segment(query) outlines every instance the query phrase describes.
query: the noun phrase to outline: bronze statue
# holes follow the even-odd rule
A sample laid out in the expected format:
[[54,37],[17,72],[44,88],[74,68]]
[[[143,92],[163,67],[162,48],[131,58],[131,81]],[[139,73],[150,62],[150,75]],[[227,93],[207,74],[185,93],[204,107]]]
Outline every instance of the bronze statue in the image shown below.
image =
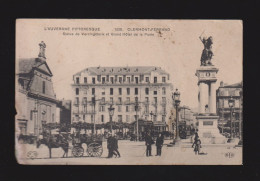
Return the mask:
[[207,66],[212,65],[211,60],[213,55],[212,48],[213,40],[212,36],[211,36],[207,38],[203,37],[202,39],[201,36],[199,37],[203,44],[204,44],[204,48],[202,52],[201,59],[201,66]]
[[46,58],[45,55],[45,51],[46,45],[42,40],[40,44],[39,43],[40,49],[38,57],[41,57]]

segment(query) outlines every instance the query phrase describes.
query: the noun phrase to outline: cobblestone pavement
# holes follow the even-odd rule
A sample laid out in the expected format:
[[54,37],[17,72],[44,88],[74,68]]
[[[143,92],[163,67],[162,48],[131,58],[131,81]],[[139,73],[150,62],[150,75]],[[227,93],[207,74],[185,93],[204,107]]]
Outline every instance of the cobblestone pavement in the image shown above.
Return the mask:
[[[156,148],[153,144],[152,149],[152,157],[146,157],[145,151],[146,147],[144,142],[134,142],[127,140],[119,140],[119,151],[122,157],[118,158],[107,158],[108,152],[106,142],[103,142],[103,153],[101,157],[87,157],[85,152],[83,157],[76,158],[72,156],[70,148],[69,153],[69,158],[61,158],[63,154],[63,150],[60,148],[56,148],[52,149],[52,157],[54,158],[49,159],[49,152],[48,148],[44,145],[42,145],[37,149],[35,145],[22,145],[19,150],[23,149],[25,157],[30,158],[36,158],[34,159],[22,159],[18,162],[22,163],[35,164],[66,164],[70,165],[73,164],[94,165],[98,164],[103,165],[108,165],[112,164],[119,165],[142,165],[146,164],[155,165],[164,165],[168,164],[173,165],[177,164],[180,165],[194,165],[227,164],[231,165],[234,164],[242,164],[242,147],[234,147],[234,145],[208,145],[202,146],[202,151],[204,154],[200,155],[196,155],[191,147],[191,143],[187,140],[182,140],[182,142],[179,146],[169,147],[166,145],[170,143],[170,140],[165,140],[165,143],[162,149],[162,157],[156,156]],[[86,145],[83,145],[85,151],[86,149]]]

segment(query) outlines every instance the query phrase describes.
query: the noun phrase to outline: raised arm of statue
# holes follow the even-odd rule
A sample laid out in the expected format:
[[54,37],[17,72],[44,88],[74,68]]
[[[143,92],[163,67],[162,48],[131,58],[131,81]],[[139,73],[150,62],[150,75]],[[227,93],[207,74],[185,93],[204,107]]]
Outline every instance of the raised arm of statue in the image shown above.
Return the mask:
[[205,39],[206,38],[202,38],[202,34],[203,35],[205,30],[204,30],[199,37],[199,38],[202,42],[204,45]]
[[201,35],[199,38],[202,42],[203,44],[203,38],[202,40]]

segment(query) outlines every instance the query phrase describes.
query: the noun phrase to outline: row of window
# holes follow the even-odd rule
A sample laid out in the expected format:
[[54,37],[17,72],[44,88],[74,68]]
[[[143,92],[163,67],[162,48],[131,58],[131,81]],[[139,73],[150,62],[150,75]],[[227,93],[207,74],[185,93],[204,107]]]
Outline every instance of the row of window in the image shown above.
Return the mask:
[[[83,97],[82,102],[83,105],[87,105],[88,103],[94,103],[95,101],[93,96],[92,99],[90,102],[87,101],[87,97]],[[152,104],[153,102],[153,104],[157,104],[158,103],[158,99],[159,98],[155,97],[154,96]],[[102,97],[101,100],[99,100],[101,104],[105,104],[106,102],[105,97]],[[122,97],[118,97],[118,101],[115,103],[119,104],[122,104]],[[167,103],[166,98],[167,97],[162,97],[162,104],[166,104]],[[74,104],[79,104],[79,97],[76,97]],[[114,98],[112,97],[111,96],[109,102],[112,104],[114,104]],[[143,102],[149,104],[149,97],[145,97],[145,102]],[[126,103],[130,103],[130,97],[126,97]],[[138,102],[138,97],[135,97],[135,102]]]
[[[123,121],[123,117],[122,115],[118,115],[117,117],[117,121],[119,122],[123,122],[124,120]],[[101,114],[100,119],[103,124],[105,122],[105,118],[104,115],[102,115]],[[130,122],[130,115],[126,115],[125,117],[125,121],[128,122]],[[136,120],[140,117],[138,115],[134,115],[133,118],[135,120]],[[94,122],[94,117],[95,116],[91,115],[91,122]],[[86,120],[86,116],[84,114],[82,118],[84,122]],[[159,117],[155,115],[153,119],[153,121],[157,121],[157,117]],[[76,120],[79,121],[80,119],[79,115],[76,115]],[[162,121],[165,122],[165,116],[162,116]]]
[[240,90],[220,90],[218,94],[218,96],[240,96]]
[[[228,99],[219,99],[217,103],[217,107],[220,108],[229,108]],[[239,99],[235,99],[234,103],[234,107],[237,108],[239,108],[240,100]]]
[[[97,76],[97,81],[103,83],[101,84],[105,84],[107,82],[111,82],[113,84],[118,81],[120,83],[122,83],[127,82],[125,83],[136,82],[134,83],[138,84],[140,79],[141,82],[143,79],[144,78],[140,76],[140,78],[138,77],[134,77],[134,75],[133,75],[130,77],[126,77],[125,75],[122,77],[117,77],[117,75],[114,77],[110,77],[110,80],[108,74],[107,77],[102,77],[101,79],[101,76]],[[95,84],[96,84],[96,78],[94,77],[92,77],[92,82],[90,83]],[[76,77],[76,84],[79,84],[80,82],[80,78],[78,77]],[[149,77],[145,77],[145,82],[148,83],[150,82]],[[154,83],[158,83],[157,78],[158,77],[154,77],[153,82]],[[84,77],[84,81],[85,85],[87,82],[88,84],[87,77]],[[162,77],[162,82],[165,83],[166,81],[166,77]]]
[[[99,106],[99,112],[104,112],[106,111],[105,106],[101,105],[103,106]],[[149,113],[149,105],[145,105],[145,110],[144,108],[145,113]],[[130,106],[126,105],[125,108],[125,112],[130,112]],[[166,105],[165,105],[163,106],[162,107],[162,111],[163,111],[162,113],[166,114]],[[87,113],[87,106],[83,105],[83,113]],[[120,105],[118,106],[117,107],[118,112],[122,112],[122,106]],[[133,108],[132,111],[138,111],[138,107],[134,106],[131,107]],[[156,115],[157,111],[157,107],[155,107],[155,112],[154,112]],[[91,107],[91,110],[93,113],[92,109]]]
[[[162,95],[166,95],[166,88],[164,87],[162,87]],[[145,88],[145,95],[149,95],[149,88]],[[110,95],[113,95],[114,93],[114,88],[110,88]],[[138,93],[139,89],[137,88],[134,89],[134,94],[137,95],[138,95]],[[118,94],[121,95],[122,95],[122,88],[118,88]],[[79,88],[76,88],[75,90],[75,94],[78,95],[79,95]],[[130,88],[126,88],[127,95],[130,95]],[[92,95],[95,95],[95,88],[92,88]],[[158,92],[157,91],[153,91],[153,94],[156,95],[157,95]],[[102,95],[105,95],[105,93],[103,90]]]

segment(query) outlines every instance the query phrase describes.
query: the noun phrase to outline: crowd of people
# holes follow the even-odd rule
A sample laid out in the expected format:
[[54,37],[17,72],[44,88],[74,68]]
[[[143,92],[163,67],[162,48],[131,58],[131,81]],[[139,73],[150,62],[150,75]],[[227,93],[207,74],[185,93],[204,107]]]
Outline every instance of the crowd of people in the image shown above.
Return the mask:
[[[142,139],[145,141],[146,150],[145,150],[147,158],[148,157],[153,156],[152,153],[152,145],[154,145],[155,143],[156,149],[156,155],[154,156],[160,156],[162,155],[162,151],[164,140],[164,135],[161,133],[157,134],[159,135],[155,137],[154,136],[151,132],[146,132],[145,135],[141,135],[145,138]],[[107,138],[107,144],[108,154],[107,158],[113,158],[113,156],[117,158],[120,158],[121,156],[119,151],[118,142],[119,135],[115,133],[107,132],[106,136]],[[192,148],[194,148],[194,151],[196,155],[200,154],[201,145],[201,141],[199,137],[197,132],[195,132],[194,137],[194,141],[192,145]],[[57,141],[60,142],[64,140],[68,140],[61,134],[55,136],[57,136]],[[75,132],[73,135],[72,133],[72,139],[73,141],[73,137],[79,138],[83,138],[85,136],[87,137],[87,135],[77,135]],[[46,133],[42,136],[47,136],[47,132],[43,132]]]
[[[158,153],[154,156],[161,156],[162,152],[163,142],[164,144],[164,138],[162,134],[160,132],[156,140],[156,142],[154,142],[153,138],[149,132],[148,132],[145,137],[146,153],[146,155],[147,157],[152,156],[152,145],[155,144],[156,144],[156,153]],[[107,158],[111,158],[114,156],[118,158],[121,157],[120,153],[118,149],[118,140],[116,136],[116,134],[108,133],[107,144],[108,154]]]

